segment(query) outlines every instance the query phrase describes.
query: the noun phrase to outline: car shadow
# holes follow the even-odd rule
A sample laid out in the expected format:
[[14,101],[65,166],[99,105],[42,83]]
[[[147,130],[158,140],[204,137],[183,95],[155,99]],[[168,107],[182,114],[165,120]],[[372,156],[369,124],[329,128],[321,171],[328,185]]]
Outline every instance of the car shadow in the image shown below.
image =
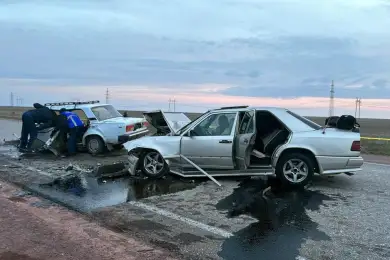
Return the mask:
[[[316,211],[326,201],[332,201],[334,199],[317,191],[306,189],[284,189],[276,178],[270,178],[267,180],[245,180],[234,190],[232,194],[217,203],[216,208],[219,210],[228,210],[228,217],[233,218],[245,214],[257,219],[258,221],[234,233],[234,235],[223,242],[222,248],[218,254],[222,259],[276,259],[280,260],[289,259],[295,259],[299,254],[299,249],[302,243],[308,238],[315,240],[329,240],[330,238],[323,232],[318,229],[318,225],[307,215],[306,210]],[[269,191],[265,189],[271,187]]]

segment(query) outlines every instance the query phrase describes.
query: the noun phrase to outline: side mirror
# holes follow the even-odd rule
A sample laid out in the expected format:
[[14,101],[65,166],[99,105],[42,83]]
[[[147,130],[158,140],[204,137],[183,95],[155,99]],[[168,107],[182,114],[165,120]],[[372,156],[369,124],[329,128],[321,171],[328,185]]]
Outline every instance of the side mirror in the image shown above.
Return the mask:
[[194,130],[192,129],[188,131],[187,134],[188,137],[192,137],[196,135]]

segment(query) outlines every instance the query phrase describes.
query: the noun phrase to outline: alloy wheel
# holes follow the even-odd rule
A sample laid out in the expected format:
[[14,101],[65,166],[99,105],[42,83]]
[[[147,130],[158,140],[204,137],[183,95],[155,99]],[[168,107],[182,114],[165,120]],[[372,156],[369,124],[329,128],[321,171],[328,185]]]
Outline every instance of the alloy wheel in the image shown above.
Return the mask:
[[151,175],[158,175],[164,168],[164,160],[161,155],[157,152],[149,152],[144,158],[144,163],[143,161],[145,171]]
[[283,166],[283,173],[286,179],[292,183],[299,183],[303,181],[308,177],[309,171],[308,167],[306,163],[300,159],[289,159]]

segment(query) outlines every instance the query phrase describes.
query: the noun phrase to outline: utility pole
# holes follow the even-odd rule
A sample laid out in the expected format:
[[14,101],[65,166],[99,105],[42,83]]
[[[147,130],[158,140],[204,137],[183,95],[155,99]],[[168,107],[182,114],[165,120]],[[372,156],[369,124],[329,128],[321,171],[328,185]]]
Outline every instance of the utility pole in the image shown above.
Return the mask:
[[357,118],[357,113],[358,103],[358,99],[356,96],[355,105],[355,118]]
[[11,106],[14,106],[14,94],[12,91],[10,94],[10,102]]
[[361,99],[360,97],[357,101],[358,105],[358,117],[360,120],[360,113],[361,103]]
[[109,94],[109,90],[107,87],[105,96],[106,100],[106,104],[109,104],[109,96],[110,98]]
[[171,102],[173,105],[173,112],[175,112],[176,99],[175,101],[175,99],[171,99],[170,97],[169,102],[169,111],[171,111]]
[[334,88],[334,81],[332,80],[330,92],[330,97],[329,112],[329,116],[333,116],[334,114],[334,91],[335,93]]

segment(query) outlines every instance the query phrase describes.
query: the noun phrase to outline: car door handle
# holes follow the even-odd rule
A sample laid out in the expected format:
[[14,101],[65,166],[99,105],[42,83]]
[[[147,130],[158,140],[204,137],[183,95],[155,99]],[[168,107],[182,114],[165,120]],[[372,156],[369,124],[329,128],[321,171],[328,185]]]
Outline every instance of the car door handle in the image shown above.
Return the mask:
[[248,139],[244,139],[243,142],[244,144],[248,144],[249,140],[248,142]]
[[232,143],[232,141],[226,140],[220,140],[219,143],[223,143],[227,144]]

